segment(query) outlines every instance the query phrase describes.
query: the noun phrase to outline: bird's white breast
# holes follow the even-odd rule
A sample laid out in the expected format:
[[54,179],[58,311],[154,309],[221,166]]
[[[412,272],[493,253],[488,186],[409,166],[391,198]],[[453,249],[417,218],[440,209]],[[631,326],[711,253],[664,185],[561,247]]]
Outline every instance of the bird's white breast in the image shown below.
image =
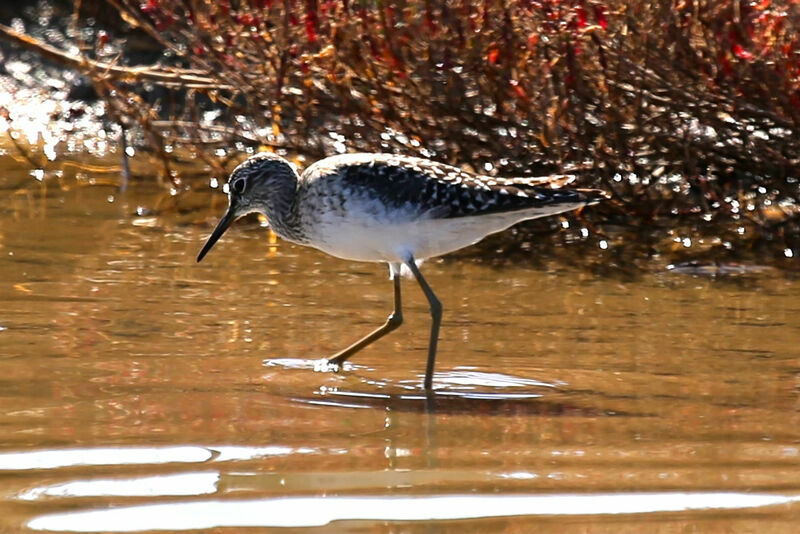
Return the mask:
[[311,245],[331,255],[350,260],[367,261],[404,262],[411,256],[419,260],[442,255],[476,243],[487,235],[501,231],[520,221],[544,216],[573,209],[571,205],[559,205],[516,212],[441,219],[428,217],[413,217],[411,213],[372,213],[364,212],[328,213],[318,219]]

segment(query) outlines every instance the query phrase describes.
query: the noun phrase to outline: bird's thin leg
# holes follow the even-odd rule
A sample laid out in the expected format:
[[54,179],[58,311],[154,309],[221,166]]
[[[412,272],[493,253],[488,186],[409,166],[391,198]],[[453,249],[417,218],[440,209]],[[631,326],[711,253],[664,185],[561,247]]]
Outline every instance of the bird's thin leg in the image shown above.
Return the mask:
[[435,361],[439,329],[443,310],[440,302],[431,288],[424,278],[412,257],[406,264],[413,274],[423,291],[429,303],[432,319],[428,357],[424,382],[424,387],[427,391],[432,389],[432,378],[434,370]]
[[352,355],[373,342],[399,327],[403,321],[401,301],[401,294],[399,269],[399,265],[394,271],[393,279],[394,287],[394,310],[388,317],[385,323],[372,332],[343,350],[328,359],[328,363],[340,366]]

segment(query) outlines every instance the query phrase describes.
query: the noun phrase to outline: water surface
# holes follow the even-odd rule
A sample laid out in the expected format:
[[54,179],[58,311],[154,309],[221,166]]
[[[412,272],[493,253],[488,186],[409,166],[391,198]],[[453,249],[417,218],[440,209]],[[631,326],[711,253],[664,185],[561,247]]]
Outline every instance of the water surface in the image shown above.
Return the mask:
[[354,358],[342,374],[326,370],[318,362],[383,322],[391,307],[391,286],[385,266],[342,261],[313,250],[270,241],[268,231],[252,219],[235,225],[200,265],[193,259],[224,207],[224,199],[206,193],[174,200],[159,187],[134,184],[123,195],[111,186],[51,180],[35,183],[21,166],[0,176],[0,512],[0,528],[12,531],[171,531],[258,526],[277,531],[350,532],[629,532],[744,531],[795,532],[800,525],[799,282],[776,270],[734,269],[731,276],[700,276],[658,268],[627,278],[596,276],[579,267],[551,261],[479,261],[458,256],[427,262],[422,269],[445,306],[433,399],[421,391],[429,324],[426,301],[412,281],[404,281],[405,325]]

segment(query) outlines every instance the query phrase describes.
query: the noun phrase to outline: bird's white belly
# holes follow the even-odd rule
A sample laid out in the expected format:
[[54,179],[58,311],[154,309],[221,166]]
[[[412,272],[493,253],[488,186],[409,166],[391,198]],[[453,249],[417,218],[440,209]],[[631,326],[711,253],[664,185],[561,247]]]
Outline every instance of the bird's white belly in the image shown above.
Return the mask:
[[[325,221],[317,227],[317,233],[311,241],[311,245],[331,255],[349,260],[404,263],[410,255],[419,260],[442,255],[465,247],[477,242],[487,235],[503,230],[520,221],[554,213],[551,207],[547,213],[529,211],[444,219],[423,219],[390,223],[369,218],[354,221],[343,218]],[[571,208],[565,207],[563,211]]]

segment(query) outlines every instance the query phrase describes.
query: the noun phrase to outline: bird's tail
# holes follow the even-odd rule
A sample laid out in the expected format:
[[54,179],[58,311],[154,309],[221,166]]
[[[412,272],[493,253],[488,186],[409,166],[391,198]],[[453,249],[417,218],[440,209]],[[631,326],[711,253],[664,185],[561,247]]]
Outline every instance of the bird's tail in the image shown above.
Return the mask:
[[585,201],[586,205],[592,205],[611,198],[611,195],[602,190],[596,189],[588,189],[574,188],[568,187],[577,179],[577,175],[567,174],[554,175],[535,177],[513,178],[508,181],[512,184],[544,187],[552,189],[570,189],[581,194],[581,200]]
[[597,189],[573,189],[580,194],[582,200],[588,205],[592,205],[611,198],[611,195],[607,192],[603,190]]

